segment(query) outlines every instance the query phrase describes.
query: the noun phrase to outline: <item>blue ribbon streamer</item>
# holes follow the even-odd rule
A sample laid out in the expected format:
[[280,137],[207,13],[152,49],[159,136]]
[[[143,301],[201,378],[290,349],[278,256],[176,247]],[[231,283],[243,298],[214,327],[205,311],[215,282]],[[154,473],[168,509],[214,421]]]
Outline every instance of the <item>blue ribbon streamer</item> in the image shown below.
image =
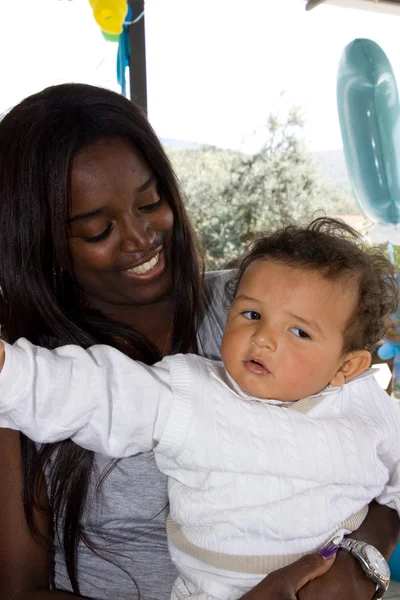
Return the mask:
[[117,62],[117,81],[121,87],[121,91],[122,95],[127,96],[126,85],[126,68],[129,67],[130,59],[130,44],[129,37],[128,24],[124,24],[122,33],[120,35],[118,43]]

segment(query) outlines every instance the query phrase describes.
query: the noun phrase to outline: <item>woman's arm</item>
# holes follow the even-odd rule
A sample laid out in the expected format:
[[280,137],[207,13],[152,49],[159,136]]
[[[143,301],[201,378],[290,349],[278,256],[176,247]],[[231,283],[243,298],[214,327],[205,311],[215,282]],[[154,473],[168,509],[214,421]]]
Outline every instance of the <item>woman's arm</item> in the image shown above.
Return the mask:
[[32,440],[41,443],[51,443],[69,438],[82,447],[113,457],[124,457],[151,450],[154,446],[154,440],[160,440],[172,403],[172,395],[168,365],[164,362],[152,367],[132,360],[114,348],[98,345],[85,350],[77,346],[64,346],[52,351],[34,345],[22,338],[12,345],[0,342],[0,347],[5,346],[5,357],[0,377],[0,426],[19,430]]
[[[72,599],[78,597],[60,592],[49,591],[49,578],[51,558],[49,552],[44,545],[34,539],[26,523],[22,500],[22,487],[20,433],[2,428],[0,432],[0,590],[0,600],[52,600]],[[37,511],[34,515],[38,527],[44,537],[49,540],[51,546],[51,523],[49,517]],[[46,495],[44,485],[42,501],[46,502]]]
[[[336,556],[324,561],[317,553],[309,554],[304,556],[295,562],[281,569],[274,571],[264,579],[254,588],[242,597],[241,600],[298,600],[299,591],[310,582],[322,576],[330,570],[335,561]],[[319,597],[319,600],[327,600],[327,596],[324,594]]]
[[376,547],[383,555],[388,560],[393,552],[400,538],[400,520],[397,512],[386,506],[381,505],[374,501],[370,503],[368,515],[360,527],[348,537],[366,542]]
[[[305,556],[298,561],[272,573],[244,596],[241,600],[371,600],[375,592],[375,584],[368,578],[356,559],[351,555],[343,551],[338,551],[333,567],[331,561],[324,564],[321,558],[316,554]],[[370,506],[368,516],[360,528],[352,533],[350,537],[368,542],[378,548],[385,557],[389,558],[399,538],[400,530],[400,522],[396,511],[372,502]]]
[[[375,584],[366,576],[359,563],[352,555],[339,550],[335,563],[330,571],[318,579],[307,584],[298,595],[299,600],[340,600],[371,600],[375,591]],[[369,506],[368,516],[358,530],[352,532],[351,537],[368,543],[376,547],[388,560],[400,538],[400,522],[397,512],[373,501]]]

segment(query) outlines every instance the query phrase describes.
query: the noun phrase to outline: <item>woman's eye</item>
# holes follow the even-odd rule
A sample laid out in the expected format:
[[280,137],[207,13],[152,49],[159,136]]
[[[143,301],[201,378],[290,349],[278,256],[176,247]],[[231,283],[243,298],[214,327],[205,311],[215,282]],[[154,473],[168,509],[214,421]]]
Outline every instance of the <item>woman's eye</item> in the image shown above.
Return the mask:
[[150,213],[154,211],[160,206],[162,202],[162,198],[160,198],[155,202],[150,204],[146,204],[138,207],[138,210],[143,213]]
[[301,329],[297,327],[292,327],[291,330],[297,337],[304,339],[310,339],[310,337],[308,333]]
[[90,237],[86,237],[84,238],[86,242],[90,243],[94,243],[99,242],[107,238],[111,232],[113,225],[114,224],[110,223],[105,230],[101,233],[95,236]]
[[253,320],[259,320],[261,317],[260,313],[259,313],[255,311],[244,311],[241,313],[246,319]]

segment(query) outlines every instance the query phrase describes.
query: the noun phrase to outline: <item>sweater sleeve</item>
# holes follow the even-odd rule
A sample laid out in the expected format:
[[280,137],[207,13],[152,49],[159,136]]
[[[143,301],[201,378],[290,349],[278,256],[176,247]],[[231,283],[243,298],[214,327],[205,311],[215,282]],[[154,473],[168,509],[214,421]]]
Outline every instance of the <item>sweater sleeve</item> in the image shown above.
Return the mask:
[[168,364],[163,361],[152,367],[130,359],[114,348],[98,345],[85,350],[77,346],[64,346],[52,351],[33,345],[25,339],[19,339],[15,345],[5,344],[5,363],[0,376],[0,426],[20,430],[33,441],[49,443],[70,438],[82,447],[114,457],[123,457],[151,450],[163,434],[173,402]]
[[382,434],[382,439],[378,449],[378,454],[380,459],[387,469],[388,480],[381,493],[375,500],[379,503],[388,506],[397,511],[400,517],[400,406],[399,401],[387,395],[374,381],[374,390],[373,399],[375,411],[374,418],[375,422],[380,423]]

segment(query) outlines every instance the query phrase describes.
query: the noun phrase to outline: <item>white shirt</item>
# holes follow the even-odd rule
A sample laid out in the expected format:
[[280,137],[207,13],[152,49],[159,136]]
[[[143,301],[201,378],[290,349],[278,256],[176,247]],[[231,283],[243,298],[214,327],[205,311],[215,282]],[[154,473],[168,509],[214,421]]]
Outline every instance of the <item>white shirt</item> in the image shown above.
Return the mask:
[[6,362],[0,377],[0,426],[20,429],[34,441],[51,442],[71,437],[77,444],[118,458],[154,448],[157,465],[169,478],[170,518],[168,528],[172,558],[186,579],[204,591],[225,600],[237,598],[269,572],[322,545],[336,532],[357,528],[366,514],[366,506],[374,498],[400,512],[400,414],[398,404],[380,389],[370,371],[338,389],[327,389],[319,395],[292,403],[255,399],[242,392],[226,373],[223,364],[192,355],[168,357],[153,367],[134,362],[111,347],[95,346],[87,351],[75,346],[67,346],[51,352],[21,340],[14,346],[6,345]]

